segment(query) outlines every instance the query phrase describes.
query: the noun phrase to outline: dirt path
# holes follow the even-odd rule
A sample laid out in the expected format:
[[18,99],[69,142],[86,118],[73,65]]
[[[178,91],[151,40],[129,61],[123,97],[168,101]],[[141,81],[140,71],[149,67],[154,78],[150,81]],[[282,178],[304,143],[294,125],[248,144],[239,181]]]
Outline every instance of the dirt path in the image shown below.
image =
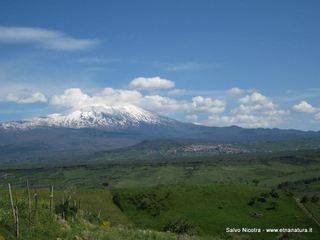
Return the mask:
[[320,228],[320,223],[307,208],[301,203],[299,198],[294,198],[297,204],[308,217],[311,218]]

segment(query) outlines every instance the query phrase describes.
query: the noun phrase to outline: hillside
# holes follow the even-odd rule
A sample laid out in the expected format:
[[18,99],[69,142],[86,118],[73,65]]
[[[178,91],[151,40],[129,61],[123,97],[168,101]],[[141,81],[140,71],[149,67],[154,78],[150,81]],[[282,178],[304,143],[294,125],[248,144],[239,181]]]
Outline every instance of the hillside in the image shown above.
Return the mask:
[[287,141],[313,141],[318,142],[320,138],[320,133],[311,131],[306,132],[295,130],[267,129],[247,129],[234,126],[226,127],[209,127],[180,122],[145,110],[131,105],[117,107],[92,107],[66,113],[51,114],[46,117],[41,117],[20,121],[0,123],[0,164],[34,163],[73,162],[99,152],[128,147],[147,140],[170,140],[187,141],[195,143],[204,142],[212,144],[245,144]]

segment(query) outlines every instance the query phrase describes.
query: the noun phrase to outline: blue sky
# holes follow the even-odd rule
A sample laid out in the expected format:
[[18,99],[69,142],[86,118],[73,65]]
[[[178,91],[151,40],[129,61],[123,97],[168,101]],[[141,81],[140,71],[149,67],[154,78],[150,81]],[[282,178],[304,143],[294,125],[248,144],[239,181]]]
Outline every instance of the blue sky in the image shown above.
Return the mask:
[[[0,8],[0,121],[16,120],[61,111],[72,111],[76,106],[69,103],[76,99],[89,99],[106,105],[131,103],[180,120],[215,126],[238,125],[246,127],[272,127],[320,130],[320,63],[319,1],[215,1],[211,0],[189,1],[14,1],[1,0]],[[135,80],[138,85],[131,84]]]

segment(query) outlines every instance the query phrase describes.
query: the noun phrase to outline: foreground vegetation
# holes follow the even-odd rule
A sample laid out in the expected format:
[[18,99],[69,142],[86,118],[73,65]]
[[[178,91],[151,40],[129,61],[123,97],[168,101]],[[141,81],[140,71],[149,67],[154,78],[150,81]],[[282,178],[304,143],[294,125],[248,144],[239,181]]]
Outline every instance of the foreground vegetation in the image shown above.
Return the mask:
[[[318,239],[319,227],[299,209],[291,195],[283,192],[269,190],[265,188],[229,185],[224,185],[190,186],[162,186],[147,188],[113,189],[111,193],[110,189],[90,189],[86,190],[74,189],[54,192],[54,213],[50,212],[50,189],[37,189],[31,191],[32,201],[30,218],[26,189],[13,189],[14,203],[19,210],[20,239],[156,239],[241,239],[285,239],[286,235],[265,233],[227,234],[224,228],[229,227],[268,228],[285,227],[314,228],[314,233],[294,234],[295,239]],[[12,214],[8,189],[2,189],[0,204],[0,235],[6,239],[16,239],[15,235],[16,227]],[[34,197],[36,191],[38,199],[36,204]]]
[[[246,227],[249,228],[306,228],[313,227],[318,235],[317,225],[300,210],[293,198],[291,194],[266,188],[244,186],[242,185],[210,185],[190,186],[160,186],[152,188],[128,189],[120,189],[114,190],[114,196],[116,203],[129,217],[136,225],[159,230],[169,230],[180,233],[207,235],[213,235],[224,232],[227,227],[238,228]],[[269,239],[276,236],[269,233],[251,233],[250,237],[261,239]],[[313,236],[308,236],[311,240]]]
[[[14,202],[19,211],[20,221],[20,239],[164,239],[319,239],[320,205],[319,199],[320,185],[320,152],[316,149],[290,152],[228,155],[210,157],[200,156],[192,158],[184,157],[170,161],[162,160],[100,164],[88,164],[75,166],[1,169],[0,174],[0,235],[6,239],[15,239],[15,226],[8,193],[8,182],[12,184]],[[258,233],[226,233],[226,227],[237,228],[279,228],[284,227],[313,228],[313,233],[294,234]],[[27,178],[31,186],[32,208],[32,219],[29,219],[26,189]],[[54,210],[51,215],[49,198],[51,185],[54,185]],[[34,196],[35,192],[39,198],[38,209],[36,213]],[[70,201],[70,209],[62,214],[66,201]]]

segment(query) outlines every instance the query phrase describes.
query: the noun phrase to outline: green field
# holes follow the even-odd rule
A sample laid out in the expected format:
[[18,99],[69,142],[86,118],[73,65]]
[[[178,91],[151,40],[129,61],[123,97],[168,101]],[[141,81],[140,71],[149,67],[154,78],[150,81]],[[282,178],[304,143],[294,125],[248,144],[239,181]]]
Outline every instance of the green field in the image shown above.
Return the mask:
[[[177,159],[169,159],[136,162],[126,161],[118,163],[88,164],[72,166],[0,169],[0,200],[9,202],[7,183],[12,183],[15,201],[25,201],[26,197],[25,185],[28,178],[31,187],[32,197],[36,190],[44,206],[43,211],[48,215],[48,206],[49,186],[54,185],[54,202],[57,206],[70,195],[72,201],[81,203],[81,215],[72,222],[68,221],[68,229],[63,236],[58,234],[62,225],[58,222],[49,224],[52,219],[46,218],[54,237],[59,236],[63,239],[72,239],[76,235],[84,236],[81,228],[93,234],[90,239],[137,239],[277,239],[281,236],[285,239],[319,239],[320,229],[316,222],[320,220],[320,203],[310,201],[320,195],[320,154],[318,150],[297,151],[262,154],[258,153],[193,157],[184,157]],[[225,233],[227,227],[234,228],[279,228],[284,227],[313,228],[313,233],[293,234],[285,235],[278,233]],[[0,226],[0,233],[8,239],[14,239],[12,226],[2,219],[11,215],[10,208],[5,203],[0,209],[0,218],[5,226]],[[41,239],[44,233],[39,225],[32,238],[26,233],[25,239]],[[102,221],[112,222],[107,230],[100,226]],[[308,198],[307,202],[297,204],[296,199]],[[22,222],[22,229],[28,229],[26,221]],[[161,233],[169,231],[173,233]]]
[[[190,231],[202,235],[213,235],[224,232],[227,227],[242,228],[242,227],[255,228],[267,228],[296,227],[305,228],[312,227],[318,231],[316,233],[318,237],[320,233],[316,225],[309,219],[304,214],[297,206],[293,198],[281,192],[276,192],[274,197],[271,196],[270,189],[237,185],[212,185],[192,186],[163,186],[151,188],[129,189],[123,189],[115,190],[115,194],[119,197],[119,205],[135,224],[141,227],[160,230],[164,230],[166,225],[180,221],[190,223]],[[262,239],[269,239],[274,236],[266,233],[264,234],[248,234],[252,237]],[[310,236],[310,239],[317,239],[316,235]],[[252,200],[253,204],[249,204]]]

